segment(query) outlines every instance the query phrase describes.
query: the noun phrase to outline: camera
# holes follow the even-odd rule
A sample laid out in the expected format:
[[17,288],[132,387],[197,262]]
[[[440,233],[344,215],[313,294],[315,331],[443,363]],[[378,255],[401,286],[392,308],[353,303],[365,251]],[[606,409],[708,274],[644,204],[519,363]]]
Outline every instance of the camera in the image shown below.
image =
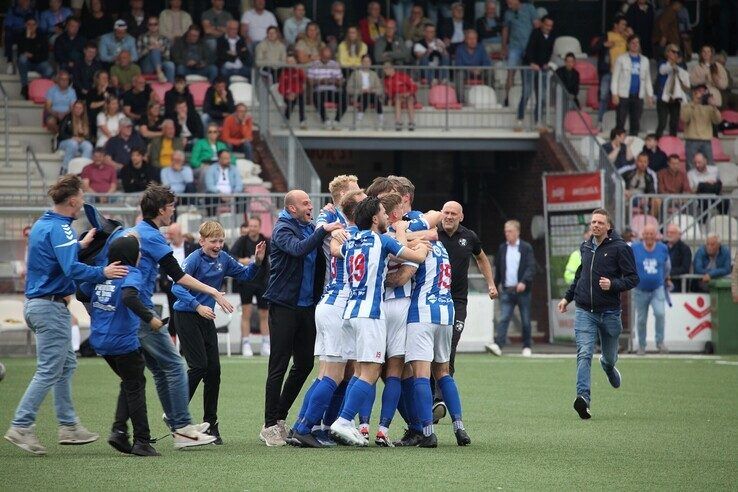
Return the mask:
[[712,96],[709,92],[705,92],[701,97],[700,101],[702,105],[711,105],[710,100],[712,97]]

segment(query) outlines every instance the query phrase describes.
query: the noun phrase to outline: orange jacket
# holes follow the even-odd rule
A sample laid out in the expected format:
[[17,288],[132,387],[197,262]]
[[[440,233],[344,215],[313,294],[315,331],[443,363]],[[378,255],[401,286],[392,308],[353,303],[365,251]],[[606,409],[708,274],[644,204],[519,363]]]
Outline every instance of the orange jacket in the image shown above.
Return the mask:
[[245,138],[247,141],[251,142],[253,138],[253,119],[251,115],[247,115],[244,123],[240,125],[234,113],[225,118],[222,128],[221,136],[221,140],[231,146],[241,144],[237,141]]

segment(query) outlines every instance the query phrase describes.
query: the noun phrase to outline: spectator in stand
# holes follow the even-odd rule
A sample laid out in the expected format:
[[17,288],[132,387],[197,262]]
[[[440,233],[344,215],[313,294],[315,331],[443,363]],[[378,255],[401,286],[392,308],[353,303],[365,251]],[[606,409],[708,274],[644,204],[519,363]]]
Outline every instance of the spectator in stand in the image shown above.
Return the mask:
[[198,75],[206,77],[209,81],[213,81],[217,75],[217,67],[213,64],[214,60],[214,55],[207,45],[201,38],[201,29],[196,25],[191,25],[183,36],[175,40],[172,47],[171,52],[172,59],[176,66],[176,73],[183,76],[190,75]]
[[[226,27],[229,22],[233,20],[231,13],[224,9],[225,4],[225,0],[211,0],[212,7],[204,12],[201,17],[201,24],[203,29],[204,37],[206,43],[212,51],[216,51],[217,40],[226,35]],[[238,27],[236,27],[236,34],[238,34]]]
[[657,173],[658,181],[658,188],[662,194],[690,194],[692,192],[687,173],[683,170],[679,156],[676,154],[671,154],[668,158],[668,167],[661,170]]
[[673,44],[678,48],[681,44],[681,36],[679,28],[678,12],[682,9],[681,1],[675,0],[665,7],[658,13],[654,27],[653,36],[652,40],[657,49],[656,55],[660,58],[668,58],[668,45]]
[[182,139],[175,136],[175,127],[174,123],[171,119],[167,119],[162,122],[162,135],[151,140],[148,151],[148,160],[151,165],[156,168],[164,168],[171,165],[173,153],[178,150],[183,151],[184,147]]
[[127,33],[127,25],[124,20],[118,19],[114,25],[114,31],[103,35],[100,38],[98,47],[100,60],[105,63],[111,64],[117,60],[123,51],[127,51],[131,57],[131,61],[136,62],[138,59],[138,55],[135,38]]
[[[325,47],[321,50],[320,59],[311,63],[307,73],[307,77],[313,88],[313,104],[318,110],[322,121],[327,129],[338,129],[337,125],[346,110],[347,101],[344,92],[343,84],[344,80],[339,64],[332,57],[332,53],[330,47]],[[325,104],[329,102],[335,103],[336,107],[335,123],[332,119],[327,118]]]
[[703,275],[693,284],[693,291],[705,292],[709,292],[709,282],[715,279],[727,277],[731,272],[731,264],[730,251],[728,247],[722,244],[718,235],[714,233],[709,233],[706,238],[704,245],[699,247],[694,256],[693,268],[694,274]]
[[305,99],[304,95],[306,80],[306,76],[304,70],[296,66],[296,59],[294,55],[287,55],[287,67],[282,70],[279,76],[278,90],[285,102],[285,118],[289,122],[291,114],[296,103],[298,105],[300,129],[308,128],[305,121]]
[[[636,157],[635,165],[622,167],[618,170],[622,177],[625,183],[625,195],[626,199],[630,199],[633,195],[648,194],[653,194],[657,193],[657,175],[648,166],[648,155],[642,152]],[[656,211],[657,207],[654,199],[651,204],[652,211]],[[653,212],[652,215],[657,215]]]
[[402,25],[403,35],[404,39],[413,43],[419,43],[424,37],[425,26],[434,24],[424,15],[423,5],[415,3],[411,10],[410,16],[406,18]]
[[110,70],[111,84],[122,92],[131,90],[133,83],[135,77],[141,77],[141,70],[139,66],[132,62],[131,54],[126,50],[120,52],[115,63]]
[[402,114],[402,107],[405,106],[408,112],[408,131],[414,131],[415,127],[414,121],[417,86],[409,76],[405,73],[397,71],[390,62],[386,62],[383,66],[384,76],[384,90],[389,104],[393,105],[395,110],[395,131],[401,131],[403,127]]
[[203,165],[217,164],[218,160],[218,153],[223,150],[228,150],[227,144],[220,140],[220,132],[217,124],[212,123],[207,126],[207,130],[205,138],[196,141],[193,147],[190,158],[190,165],[197,174],[199,169]]
[[217,155],[218,160],[216,165],[210,165],[205,172],[205,176],[204,180],[206,193],[219,195],[220,199],[206,199],[206,204],[210,205],[209,207],[209,215],[217,215],[217,203],[227,202],[232,194],[243,193],[244,188],[242,180],[237,168],[232,162],[231,156],[229,150],[220,150]]
[[643,53],[648,59],[653,57],[652,43],[655,19],[655,12],[653,7],[648,0],[636,0],[628,9],[625,15],[626,19],[634,34],[639,37],[642,42],[642,47]]
[[175,106],[175,114],[170,117],[175,122],[175,133],[176,137],[181,138],[183,142],[185,151],[191,150],[195,140],[203,138],[204,134],[204,130],[201,118],[196,111],[190,111],[186,99],[180,99]]
[[196,108],[194,103],[194,99],[188,88],[185,76],[183,75],[175,75],[173,88],[165,93],[164,102],[165,116],[171,118],[176,114],[175,106],[180,100],[184,100],[187,103],[188,113],[196,113]]
[[145,151],[141,148],[133,148],[130,153],[130,163],[122,168],[120,172],[120,177],[123,190],[126,193],[134,193],[144,191],[150,183],[158,183],[159,179],[159,173],[150,165],[144,159]]
[[161,34],[169,39],[173,43],[178,38],[184,36],[189,28],[194,23],[189,13],[182,10],[182,0],[169,0],[169,9],[163,10],[159,16]]
[[161,126],[164,119],[161,112],[161,105],[155,99],[151,99],[145,112],[139,121],[139,131],[142,137],[148,141],[161,135],[162,133]]
[[46,127],[50,132],[54,134],[58,133],[59,123],[70,113],[72,104],[78,99],[75,91],[72,87],[69,73],[65,70],[60,70],[56,77],[56,83],[47,92],[45,97],[44,114],[44,119]]
[[715,55],[715,61],[725,69],[728,80],[727,87],[721,91],[722,108],[731,110],[738,111],[738,93],[734,93],[733,90],[738,88],[738,86],[731,75],[730,71],[728,71],[726,67],[727,63],[727,56],[724,51]]
[[82,24],[85,34],[89,40],[98,41],[104,35],[111,32],[114,27],[114,21],[110,14],[106,9],[102,0],[90,0],[89,5],[89,9],[84,10],[82,18]]
[[411,14],[411,9],[415,4],[415,0],[395,0],[391,2],[392,6],[392,12],[394,20],[396,20],[398,26],[402,26],[404,22]]
[[226,83],[225,77],[216,77],[213,83],[207,90],[204,97],[202,117],[204,125],[208,125],[211,121],[221,125],[226,116],[234,112],[235,106],[233,96]]
[[137,39],[148,30],[148,25],[147,21],[149,17],[147,13],[144,9],[144,0],[130,0],[130,10],[122,14],[120,18],[126,22],[128,29],[128,33],[133,37]]
[[487,0],[485,3],[485,11],[484,15],[476,20],[476,29],[480,41],[488,53],[491,53],[494,48],[502,44],[502,25],[498,16],[496,0]]
[[667,158],[666,154],[658,147],[658,140],[655,134],[647,134],[642,152],[646,154],[649,160],[648,167],[657,174],[662,170],[668,168]]
[[709,45],[704,45],[700,51],[699,60],[699,64],[692,67],[689,73],[692,87],[704,85],[709,93],[713,98],[713,105],[719,108],[722,107],[722,103],[721,90],[728,88],[728,77],[726,69],[714,60],[715,56],[714,48]]
[[442,19],[439,25],[439,36],[448,48],[450,53],[455,54],[457,51],[457,47],[461,45],[465,40],[465,33],[474,27],[472,22],[464,18],[464,6],[462,2],[456,1],[451,6],[451,17]]
[[[478,42],[478,35],[476,31],[472,29],[465,30],[464,42],[459,44],[455,50],[455,58],[454,65],[461,67],[470,67],[491,66],[491,61],[486,51]],[[481,79],[481,70],[478,69],[473,71],[474,78]]]
[[70,113],[63,118],[59,126],[59,131],[57,139],[59,149],[64,151],[64,155],[60,175],[67,174],[68,164],[71,160],[79,155],[84,158],[91,159],[93,150],[91,139],[89,121],[85,104],[82,100],[77,100],[72,105]]
[[673,292],[682,292],[682,287],[681,276],[690,273],[692,261],[692,253],[690,247],[681,240],[682,232],[677,224],[671,223],[667,226],[666,233],[666,243],[670,257],[671,269],[668,282],[671,287]]
[[153,92],[142,75],[138,74],[132,78],[131,88],[122,95],[122,99],[123,111],[127,117],[131,119],[135,125],[139,125],[143,117],[146,113],[149,104],[152,100],[153,96]]
[[608,108],[611,101],[610,92],[613,71],[617,59],[627,51],[626,30],[627,32],[627,22],[623,16],[616,16],[613,22],[612,29],[602,36],[601,40],[597,47],[598,57],[599,95],[598,124],[602,128],[604,115]]
[[120,105],[117,97],[110,97],[105,100],[104,106],[104,110],[98,113],[96,119],[97,136],[96,143],[96,147],[104,147],[108,140],[119,133],[120,123],[126,116],[120,110]]
[[654,96],[651,80],[649,59],[640,53],[641,47],[639,37],[634,35],[628,38],[628,52],[620,56],[616,61],[612,76],[610,89],[613,101],[617,108],[616,126],[624,129],[627,117],[629,121],[629,135],[637,136],[640,130],[640,122],[643,111],[644,102],[647,102],[649,106],[653,106]]
[[576,69],[576,56],[570,52],[564,56],[564,66],[558,68],[555,72],[556,75],[562,83],[568,94],[572,95],[572,100],[576,107],[580,109],[580,104],[578,99],[580,84],[580,78],[579,73]]
[[171,191],[178,195],[185,193],[196,193],[192,168],[185,164],[185,155],[183,151],[178,150],[173,152],[171,165],[161,169],[160,177],[162,185],[170,187]]
[[272,26],[278,27],[278,23],[276,17],[269,11],[265,9],[265,0],[252,0],[253,7],[245,12],[241,18],[241,24],[246,26],[249,39],[255,44],[259,43],[265,39],[267,34],[267,29]]
[[[26,30],[26,21],[28,17],[38,18],[38,12],[33,8],[31,0],[15,0],[5,13],[5,17],[3,21],[4,40],[4,52],[7,62],[7,74],[11,76],[14,72],[13,59],[13,48],[19,41],[23,37]],[[19,49],[18,53],[22,53]]]
[[235,106],[235,111],[224,119],[221,138],[227,144],[236,152],[241,152],[245,154],[246,159],[253,160],[252,139],[253,141],[253,118],[248,112],[247,105],[240,103]]
[[401,65],[409,62],[410,58],[410,51],[408,46],[405,41],[401,38],[397,32],[397,23],[392,19],[386,20],[385,33],[383,36],[376,40],[373,52],[373,59],[380,64],[389,61],[395,64]]
[[104,148],[111,164],[118,170],[130,164],[131,160],[131,151],[135,148],[145,148],[146,144],[140,134],[134,129],[132,121],[128,118],[122,118],[120,121],[118,134],[110,138],[105,144]]
[[116,169],[107,163],[107,155],[103,149],[98,148],[93,151],[92,162],[84,167],[80,175],[82,179],[82,187],[85,192],[90,192],[102,194],[114,193],[117,189],[117,176]]
[[636,316],[637,335],[639,344],[638,355],[645,355],[647,332],[646,328],[649,306],[652,308],[655,320],[655,339],[657,350],[662,354],[667,354],[668,350],[664,343],[664,334],[666,299],[665,288],[671,269],[669,252],[667,246],[657,240],[657,227],[649,224],[644,226],[641,236],[643,241],[633,244],[632,248],[639,278],[639,282],[634,291],[634,300]]
[[[549,65],[552,56],[555,37],[552,33],[554,22],[550,17],[546,16],[540,20],[540,27],[531,32],[522,62],[531,69],[522,72],[523,86],[521,98],[518,108],[518,128],[522,131],[523,118],[531,92],[535,92],[536,104],[533,115],[534,121],[538,122],[539,111],[544,117],[546,96],[548,92],[548,78],[546,74],[550,69]],[[542,87],[539,94],[539,86]]]
[[[367,5],[367,16],[359,20],[359,28],[361,35],[361,39],[369,48],[373,48],[376,40],[384,35],[386,19],[381,14],[381,7],[378,1],[370,1]],[[348,36],[348,31],[346,33]]]
[[[502,35],[502,55],[506,60],[508,67],[517,67],[523,65],[523,57],[530,37],[534,29],[540,27],[539,16],[535,7],[529,3],[524,3],[519,0],[507,0],[508,9],[504,12]],[[509,93],[513,83],[514,70],[508,70],[508,75],[506,85],[506,90],[505,105],[509,104]]]
[[628,144],[625,130],[621,128],[614,128],[610,133],[610,142],[603,143],[603,149],[606,153],[611,163],[618,169],[634,164],[634,158]]
[[679,113],[682,103],[687,102],[690,84],[689,74],[685,69],[686,65],[681,60],[678,46],[674,44],[668,44],[665,48],[665,60],[659,67],[658,72],[656,96],[657,100],[656,106],[658,118],[656,133],[656,138],[661,138],[666,127],[667,119],[669,120],[669,135],[676,136],[678,129]]
[[714,165],[708,165],[708,159],[703,153],[697,152],[693,158],[693,169],[689,170],[687,174],[690,186],[693,192],[699,194],[712,194],[719,195],[722,189],[722,183],[719,178],[718,168]]
[[256,62],[259,67],[268,67],[281,65],[285,63],[287,52],[284,43],[280,40],[278,27],[269,27],[267,31],[267,38],[256,46]]
[[305,5],[298,1],[293,8],[293,15],[286,20],[285,19],[283,30],[283,36],[288,45],[293,45],[296,43],[298,36],[304,33],[308,25],[311,21],[306,15]]
[[147,74],[156,73],[159,82],[173,82],[175,74],[175,65],[170,59],[170,54],[171,42],[168,38],[161,34],[159,26],[161,20],[156,16],[150,16],[147,20],[147,30],[138,37],[137,47],[140,58],[140,66],[143,73]]
[[24,98],[28,99],[28,71],[36,71],[44,78],[50,78],[54,72],[52,67],[48,60],[48,41],[42,34],[38,32],[38,24],[35,16],[29,15],[25,20],[25,29],[17,39],[18,49],[18,69],[20,77],[21,87],[21,93]]
[[109,85],[109,75],[107,71],[103,70],[98,70],[94,76],[94,85],[86,95],[85,98],[88,116],[90,119],[90,127],[95,130],[95,136],[97,133],[97,117],[100,112],[104,110],[105,102],[112,97],[117,97],[117,90]]
[[87,38],[79,33],[80,27],[80,20],[76,17],[69,17],[66,22],[66,27],[64,32],[57,36],[53,44],[54,59],[59,69],[64,69],[71,73],[74,69],[75,65],[81,63],[84,57],[84,51]]
[[375,71],[371,70],[372,61],[370,55],[366,54],[361,58],[361,68],[352,72],[347,82],[347,93],[352,99],[357,110],[356,121],[356,125],[360,126],[367,108],[370,104],[375,106],[377,114],[377,129],[382,130],[384,123],[384,119],[382,103],[383,89],[383,85]]
[[[423,39],[419,42],[414,44],[413,49],[413,53],[419,66],[429,67],[448,66],[450,63],[450,58],[444,42],[436,37],[436,30],[435,26],[430,24],[425,26]],[[440,81],[448,79],[448,70],[437,70],[429,69],[424,71],[424,77],[427,83],[432,86],[437,85]]]
[[97,72],[103,69],[103,65],[97,58],[97,45],[91,41],[87,41],[84,46],[82,61],[74,64],[72,75],[73,83],[78,96],[85,98],[94,85],[94,77]]
[[714,164],[712,149],[713,125],[719,124],[722,118],[713,94],[709,93],[706,85],[700,84],[692,88],[692,98],[691,102],[682,106],[680,110],[680,118],[684,125],[684,133],[686,160],[688,168],[697,153],[700,153],[707,157],[708,164]]
[[336,61],[344,68],[356,68],[361,66],[361,58],[368,53],[368,47],[360,38],[358,29],[352,26],[348,28],[346,37],[338,46]]
[[[295,47],[295,51],[302,53],[306,57],[308,61],[315,61],[320,59],[320,53],[326,45],[320,38],[320,29],[317,22],[311,22],[305,29],[305,34],[299,38]],[[332,47],[337,48],[338,44]],[[345,34],[341,38],[342,42]]]
[[216,58],[216,62],[221,76],[228,80],[234,75],[244,77],[251,81],[251,73],[254,59],[248,46],[247,39],[239,35],[239,23],[235,20],[229,20],[226,25],[224,35],[217,39]]
[[[323,27],[320,30],[323,34],[326,43],[334,50],[336,49],[338,45],[345,37],[348,26],[348,22],[345,16],[345,12],[346,8],[344,2],[340,1],[334,1],[331,6],[331,12],[330,16]],[[315,60],[319,58],[319,52],[317,52]]]

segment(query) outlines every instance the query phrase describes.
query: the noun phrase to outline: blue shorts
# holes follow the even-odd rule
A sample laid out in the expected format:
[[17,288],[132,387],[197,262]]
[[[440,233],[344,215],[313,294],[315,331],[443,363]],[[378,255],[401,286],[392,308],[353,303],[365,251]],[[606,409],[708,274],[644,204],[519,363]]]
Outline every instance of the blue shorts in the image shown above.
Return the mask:
[[514,67],[521,66],[523,58],[524,50],[516,48],[508,47],[507,67]]

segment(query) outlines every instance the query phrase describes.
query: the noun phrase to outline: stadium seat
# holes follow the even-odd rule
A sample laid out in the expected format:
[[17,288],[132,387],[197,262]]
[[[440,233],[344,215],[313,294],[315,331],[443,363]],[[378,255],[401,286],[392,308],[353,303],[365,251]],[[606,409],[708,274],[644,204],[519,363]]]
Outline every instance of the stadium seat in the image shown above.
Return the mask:
[[453,87],[443,84],[439,84],[430,88],[428,95],[429,105],[430,105],[439,110],[444,109],[461,109],[461,105],[458,101],[455,89]]
[[193,74],[189,75],[186,75],[185,79],[188,84],[190,84],[198,82],[208,82],[208,78],[204,76]]
[[671,154],[675,154],[679,155],[680,160],[686,160],[685,144],[682,140],[677,137],[671,136],[662,136],[659,140],[658,144],[660,148],[667,156]]
[[731,162],[718,162],[717,164],[719,177],[723,185],[723,190],[727,189],[725,188],[732,189],[738,187],[738,165]]
[[0,330],[5,331],[10,331],[23,330],[27,328],[24,316],[24,304],[22,300],[18,299],[2,299],[0,302]]
[[196,212],[184,212],[179,214],[178,214],[176,222],[180,225],[184,234],[190,233],[191,234],[196,234],[202,221],[202,215]]
[[650,215],[641,214],[637,214],[632,216],[631,221],[631,227],[633,231],[637,238],[640,238],[642,232],[646,225],[650,225],[654,226],[658,231],[659,227],[659,222],[654,216]]
[[249,80],[245,77],[238,75],[231,75],[229,79],[229,82],[233,83],[240,82],[249,82]]
[[633,156],[636,156],[641,153],[643,149],[645,144],[644,140],[636,136],[632,136],[630,143],[628,146]]
[[580,154],[583,159],[588,162],[595,159],[595,162],[598,162],[599,156],[599,146],[605,143],[604,138],[600,137],[593,137],[587,134],[580,142],[579,149],[580,147]]
[[[738,112],[730,110],[722,111],[721,116],[723,120],[733,123],[738,123]],[[729,136],[733,136],[738,135],[738,129],[728,130],[723,132],[724,135]]]
[[713,137],[712,140],[712,146],[713,160],[716,162],[728,162],[732,159],[724,152],[720,139]]
[[83,304],[75,298],[73,296],[67,307],[73,316],[77,317],[78,326],[83,329],[90,329],[90,316],[87,310]]
[[49,79],[38,78],[30,82],[28,88],[28,95],[30,100],[37,104],[41,104],[45,103],[46,98],[46,94],[50,88],[54,86],[54,82]]
[[479,109],[492,109],[499,108],[499,104],[497,102],[497,97],[494,89],[485,85],[478,85],[470,88],[467,97],[467,101],[471,107]]
[[568,52],[570,52],[574,54],[576,58],[586,58],[586,54],[583,53],[580,42],[575,37],[569,36],[561,36],[555,39],[553,50],[553,54],[563,59]]
[[692,216],[684,214],[680,214],[673,217],[670,222],[676,224],[682,232],[682,238],[687,241],[701,242],[704,238],[704,234],[701,227],[700,223],[694,220]]
[[283,96],[279,92],[278,88],[279,84],[275,83],[270,86],[270,94],[272,94],[274,98],[274,99],[280,107],[283,107],[285,104]]
[[70,160],[68,164],[68,173],[77,175],[81,173],[85,166],[86,166],[92,162],[92,160],[88,158],[82,157],[78,157]]
[[253,161],[244,158],[236,159],[236,164],[239,174],[244,182],[251,177],[252,171],[254,165]]
[[226,341],[226,351],[227,357],[231,357],[230,334],[230,325],[233,315],[224,311],[217,303],[214,309],[215,316],[214,325],[216,329],[216,333],[219,335],[225,335]]
[[188,86],[194,100],[195,106],[201,108],[204,102],[205,94],[210,86],[210,82],[194,82]]
[[247,107],[251,107],[253,99],[253,88],[251,84],[247,82],[234,82],[230,84],[229,89],[233,93],[234,102],[237,104],[242,103],[246,104]]
[[579,73],[580,80],[580,84],[585,85],[598,85],[598,76],[596,67],[590,62],[586,60],[576,60],[575,68]]
[[173,86],[173,84],[169,82],[159,82],[157,81],[149,83],[149,84],[155,96],[156,101],[163,105],[165,100],[165,96],[166,92],[170,90]]
[[591,117],[588,113],[572,110],[567,112],[564,121],[564,127],[565,131],[574,135],[589,135],[597,133],[597,129],[593,122]]
[[730,238],[738,237],[738,220],[730,215],[717,215],[710,218],[708,222],[707,229],[708,233],[713,233],[718,235],[723,242],[727,243]]

